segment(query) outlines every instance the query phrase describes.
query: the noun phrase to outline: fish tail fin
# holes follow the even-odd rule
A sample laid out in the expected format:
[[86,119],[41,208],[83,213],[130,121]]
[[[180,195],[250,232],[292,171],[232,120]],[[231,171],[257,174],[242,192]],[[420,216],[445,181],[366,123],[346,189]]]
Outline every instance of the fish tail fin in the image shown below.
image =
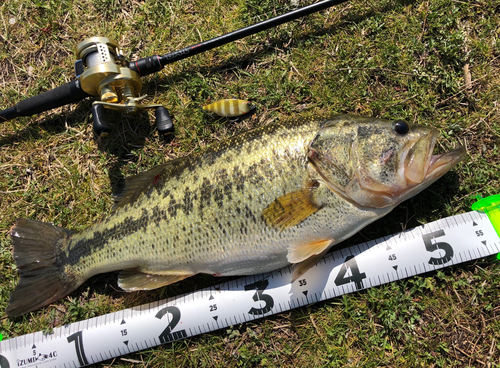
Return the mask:
[[44,306],[67,295],[77,288],[81,283],[72,276],[64,272],[64,251],[73,232],[66,229],[55,226],[49,223],[33,221],[25,219],[18,219],[15,225],[10,232],[14,249],[14,257],[20,276],[19,284],[11,294],[6,313],[8,317],[16,317]]

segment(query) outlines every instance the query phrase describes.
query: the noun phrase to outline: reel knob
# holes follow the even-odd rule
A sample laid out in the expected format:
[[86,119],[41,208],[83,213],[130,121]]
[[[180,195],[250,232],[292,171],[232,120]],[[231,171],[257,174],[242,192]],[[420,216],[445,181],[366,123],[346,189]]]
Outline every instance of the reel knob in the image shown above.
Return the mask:
[[160,136],[162,136],[166,135],[175,131],[174,125],[169,113],[169,112],[165,107],[161,106],[157,108],[156,107],[155,114],[156,122],[158,133],[159,131]]
[[94,132],[97,136],[104,137],[108,135],[111,131],[111,128],[105,117],[105,110],[103,105],[95,104],[91,106],[91,111],[93,119],[93,128]]

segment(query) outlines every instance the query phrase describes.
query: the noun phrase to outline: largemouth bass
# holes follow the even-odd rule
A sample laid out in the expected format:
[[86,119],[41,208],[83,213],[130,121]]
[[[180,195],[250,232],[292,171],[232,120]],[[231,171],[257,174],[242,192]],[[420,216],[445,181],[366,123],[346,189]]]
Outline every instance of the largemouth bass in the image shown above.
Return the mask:
[[100,223],[78,233],[46,223],[19,219],[11,231],[15,259],[20,275],[20,282],[12,293],[6,312],[9,317],[22,315],[66,296],[92,276],[101,273],[120,270],[118,285],[126,291],[151,289],[170,284],[199,273],[221,276],[255,274],[294,264],[294,279],[304,273],[332,247],[388,213],[398,204],[421,191],[444,174],[464,157],[464,149],[460,147],[440,156],[432,154],[439,131],[428,127],[410,125],[400,120],[392,121],[380,119],[340,115],[328,120],[317,121],[305,120],[273,124],[252,130],[209,148],[201,153],[173,160],[129,179],[112,213]]

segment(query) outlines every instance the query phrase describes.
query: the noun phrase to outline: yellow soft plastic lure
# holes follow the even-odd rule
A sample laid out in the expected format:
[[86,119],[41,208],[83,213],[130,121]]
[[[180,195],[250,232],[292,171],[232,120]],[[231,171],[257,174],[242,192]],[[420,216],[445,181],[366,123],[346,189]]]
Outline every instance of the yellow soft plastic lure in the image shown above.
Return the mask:
[[251,111],[253,107],[252,103],[248,101],[244,100],[236,99],[223,99],[208,105],[202,106],[203,110],[212,112],[220,116],[225,117],[235,117],[243,115]]

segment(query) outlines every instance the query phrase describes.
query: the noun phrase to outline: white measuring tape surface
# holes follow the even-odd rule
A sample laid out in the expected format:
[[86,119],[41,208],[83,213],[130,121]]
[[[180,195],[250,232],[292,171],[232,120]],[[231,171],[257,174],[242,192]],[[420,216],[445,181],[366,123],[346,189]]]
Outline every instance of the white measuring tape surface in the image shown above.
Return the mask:
[[0,368],[27,367],[80,367],[177,340],[228,327],[338,296],[479,258],[500,253],[500,240],[487,216],[483,213],[473,211],[439,220],[416,228],[376,240],[331,252],[299,279],[291,283],[291,267],[264,274],[246,277],[180,296],[82,321],[54,329],[52,334],[40,332],[25,335],[0,342]]

